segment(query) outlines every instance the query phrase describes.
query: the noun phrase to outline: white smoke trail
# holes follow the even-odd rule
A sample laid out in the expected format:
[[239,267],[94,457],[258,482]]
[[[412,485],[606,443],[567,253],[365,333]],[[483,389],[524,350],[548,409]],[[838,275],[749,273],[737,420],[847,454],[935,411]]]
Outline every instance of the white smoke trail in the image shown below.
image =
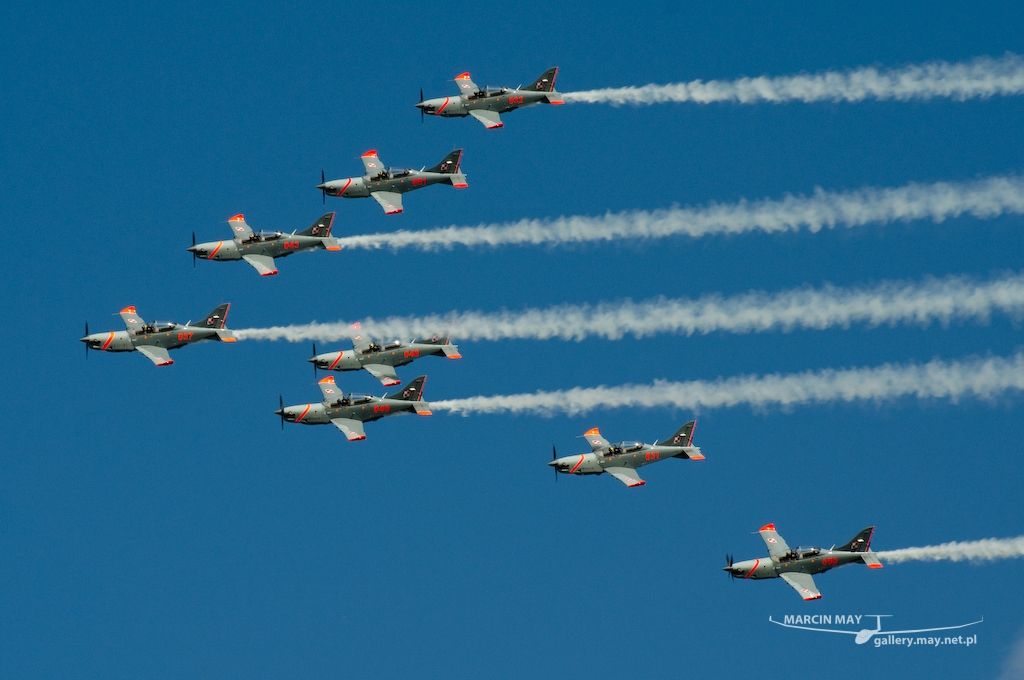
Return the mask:
[[1024,535],[1013,538],[1001,539],[992,538],[966,542],[951,542],[933,546],[916,547],[878,552],[878,556],[890,562],[921,561],[938,561],[942,560],[959,561],[986,561],[1024,557]]
[[662,210],[609,213],[603,216],[571,216],[552,219],[524,219],[517,222],[471,226],[453,226],[417,231],[403,230],[338,238],[342,247],[367,249],[416,247],[422,250],[468,246],[529,245],[576,243],[626,239],[654,239],[676,236],[698,237],[759,231],[769,233],[806,230],[816,233],[824,228],[847,227],[927,219],[938,223],[967,213],[979,219],[990,219],[1006,214],[1024,214],[1024,180],[1013,175],[966,182],[913,183],[895,188],[865,188],[853,191],[827,192],[818,187],[811,196],[787,195],[780,200],[768,199],[692,207],[674,207]]
[[991,399],[1008,391],[1024,389],[1024,354],[1019,353],[1011,357],[946,362],[934,360],[925,364],[893,365],[801,373],[786,375],[744,376],[708,381],[671,382],[660,380],[648,385],[605,386],[523,394],[484,396],[430,402],[435,409],[467,414],[473,413],[582,414],[600,408],[627,407],[670,407],[689,410],[729,407],[746,404],[755,408],[782,407],[840,402],[889,400],[906,396],[922,399],[944,398],[954,402],[964,397]]
[[[1024,275],[1017,274],[981,284],[963,277],[917,282],[890,282],[868,289],[845,289],[828,286],[822,289],[801,289],[772,294],[758,292],[726,298],[714,294],[695,300],[673,300],[661,298],[642,302],[601,303],[594,305],[562,305],[544,309],[528,309],[518,312],[457,312],[419,317],[395,317],[360,320],[360,334],[379,339],[428,337],[452,325],[458,339],[474,340],[535,339],[583,340],[591,335],[615,341],[628,334],[640,338],[662,333],[690,335],[717,332],[742,333],[800,329],[823,329],[860,323],[875,327],[882,324],[942,322],[973,319],[985,322],[993,312],[1003,312],[1019,320],[1024,312]],[[235,330],[237,338],[292,341],[335,341],[352,336],[351,321]]]
[[606,88],[588,91],[564,93],[564,101],[571,103],[593,103],[647,105],[669,102],[690,102],[704,104],[715,102],[750,104],[765,102],[860,102],[868,99],[905,101],[947,98],[959,101],[970,99],[1024,94],[1024,58],[1008,52],[1003,58],[978,57],[968,62],[952,63],[938,61],[896,69],[882,70],[873,67],[859,68],[842,72],[831,71],[793,76],[745,78],[731,81],[696,81],[663,85],[651,84],[639,87]]

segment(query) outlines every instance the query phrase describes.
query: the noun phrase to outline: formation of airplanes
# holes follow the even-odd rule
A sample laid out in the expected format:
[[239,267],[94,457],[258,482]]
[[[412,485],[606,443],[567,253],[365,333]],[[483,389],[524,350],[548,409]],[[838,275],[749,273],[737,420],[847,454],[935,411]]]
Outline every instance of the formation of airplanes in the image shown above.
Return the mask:
[[[400,390],[380,397],[342,391],[332,374],[317,381],[323,398],[320,402],[285,406],[281,395],[275,415],[280,416],[282,431],[286,422],[308,425],[334,425],[350,441],[366,440],[365,423],[400,414],[431,415],[430,405],[422,398],[426,376],[416,377]],[[856,561],[878,569],[883,565],[869,548],[875,527],[865,528],[846,544],[825,550],[818,548],[790,548],[770,523],[758,530],[768,549],[769,557],[734,562],[728,554],[725,569],[733,578],[750,579],[782,578],[807,601],[821,598],[812,576]],[[610,475],[630,488],[646,485],[637,469],[667,459],[704,461],[701,449],[693,444],[696,420],[687,422],[671,437],[650,444],[629,440],[611,444],[596,427],[583,433],[592,451],[559,458],[554,446],[549,464],[558,475]],[[121,352],[138,351],[159,367],[173,364],[168,351],[206,340],[235,343],[236,337],[226,324],[230,303],[222,304],[200,321],[182,324],[166,321],[145,322],[131,305],[119,311],[126,329],[90,334],[88,322],[81,340],[88,351]],[[228,219],[232,239],[197,243],[193,231],[191,251],[194,260],[245,261],[264,277],[278,274],[276,260],[300,252],[317,250],[340,251],[342,242],[331,235],[337,213],[329,211],[302,232],[254,232],[241,213]],[[435,166],[418,170],[385,166],[374,149],[361,155],[364,175],[327,181],[323,170],[318,188],[324,197],[359,198],[372,197],[388,215],[403,213],[403,194],[438,183],[464,189],[469,185],[461,168],[463,149],[454,150]],[[318,354],[314,344],[311,362],[316,370],[335,372],[365,371],[387,387],[402,385],[396,369],[425,356],[440,356],[455,360],[463,357],[449,335],[406,341],[365,337],[356,324],[351,335],[352,347]],[[553,66],[526,87],[479,88],[466,72],[454,77],[460,94],[426,100],[420,90],[421,119],[427,114],[440,117],[473,117],[489,129],[503,128],[501,114],[538,104],[563,105],[563,97],[554,89],[558,68]]]

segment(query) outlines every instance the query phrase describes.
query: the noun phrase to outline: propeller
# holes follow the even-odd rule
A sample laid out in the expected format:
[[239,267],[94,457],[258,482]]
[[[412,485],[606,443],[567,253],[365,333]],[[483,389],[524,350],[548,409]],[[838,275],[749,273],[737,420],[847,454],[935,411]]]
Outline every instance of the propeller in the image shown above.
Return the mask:
[[[421,126],[424,122],[425,118],[424,110],[423,107],[420,107],[421,115]],[[424,100],[422,87],[421,89],[420,87],[420,103],[422,104]]]
[[[85,335],[84,337],[88,338],[89,334],[89,325],[86,320],[85,327]],[[88,359],[89,353],[89,343],[87,340],[85,343],[86,355],[86,359]]]
[[[325,185],[325,173],[322,167],[321,174],[321,186]],[[326,205],[326,189],[323,187],[322,192],[323,204]]]
[[312,345],[312,352],[313,359],[312,363],[314,368],[314,376],[316,380],[318,376],[317,367],[317,363],[315,360],[317,354],[315,342]]
[[733,581],[731,569],[733,565],[733,554],[726,554],[726,568],[728,577],[730,581]]
[[[555,446],[553,444],[553,462],[558,459],[557,458],[557,454]],[[555,478],[556,484],[558,481],[558,472],[557,467],[552,466],[555,474]]]
[[279,409],[278,413],[280,414],[282,432],[284,431],[284,427],[285,419],[283,407],[283,396],[279,394]]
[[192,242],[193,250],[192,248],[193,265],[194,269],[196,266],[196,253],[195,251],[196,239],[194,231],[192,233]]

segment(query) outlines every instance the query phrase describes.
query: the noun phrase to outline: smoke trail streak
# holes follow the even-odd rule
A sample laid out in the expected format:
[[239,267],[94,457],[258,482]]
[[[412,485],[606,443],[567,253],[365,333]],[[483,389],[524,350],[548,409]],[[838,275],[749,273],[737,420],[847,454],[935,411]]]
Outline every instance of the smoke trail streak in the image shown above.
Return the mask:
[[673,382],[660,380],[648,385],[605,386],[523,394],[484,396],[431,402],[432,407],[467,415],[471,413],[582,414],[600,408],[635,407],[670,407],[689,410],[720,408],[746,404],[756,408],[785,407],[841,402],[890,400],[908,395],[921,399],[943,398],[954,402],[964,397],[991,399],[1008,391],[1024,389],[1024,354],[1019,353],[1011,357],[946,362],[934,360],[925,364],[893,365],[813,372],[786,375],[744,376],[708,381]]
[[768,199],[692,207],[674,207],[662,210],[609,213],[603,216],[565,216],[553,219],[524,219],[517,222],[471,226],[453,226],[417,231],[403,230],[338,238],[342,247],[371,249],[415,247],[424,250],[466,246],[532,245],[614,241],[620,239],[654,239],[676,236],[699,237],[722,234],[738,234],[757,231],[772,233],[806,230],[816,233],[824,228],[848,227],[927,219],[937,223],[966,214],[982,219],[990,219],[1006,214],[1024,214],[1024,180],[1013,175],[965,182],[912,183],[896,188],[865,188],[853,191],[827,192],[818,187],[811,196],[787,195],[780,200]]
[[1024,557],[1024,535],[1013,538],[1001,539],[992,538],[966,542],[951,542],[933,546],[917,547],[877,552],[878,556],[890,562],[921,561],[938,561],[942,560],[959,561],[988,561]]
[[639,87],[611,88],[565,93],[564,100],[569,103],[590,103],[648,105],[669,102],[689,102],[702,104],[725,102],[744,104],[798,102],[860,102],[868,99],[905,101],[947,98],[959,101],[970,99],[1024,94],[1024,58],[1008,52],[1002,58],[979,57],[967,62],[951,63],[937,61],[895,69],[882,70],[872,67],[859,68],[842,72],[831,71],[793,76],[745,78],[731,81],[696,81],[663,85],[651,84]]
[[[1018,274],[982,284],[960,277],[921,282],[890,282],[868,289],[823,288],[791,290],[771,295],[759,292],[725,298],[714,294],[694,300],[660,298],[637,303],[632,301],[591,305],[562,305],[544,309],[528,309],[518,312],[457,312],[419,317],[395,317],[360,320],[360,334],[380,339],[425,337],[453,325],[458,338],[467,340],[544,339],[580,340],[594,336],[616,341],[626,335],[642,338],[665,332],[688,335],[716,332],[745,333],[778,330],[844,328],[860,322],[872,327],[884,324],[942,322],[973,319],[987,321],[992,312],[1004,312],[1019,320],[1024,312],[1024,275]],[[293,342],[314,340],[335,341],[352,336],[351,321],[235,330],[238,339],[287,340]]]

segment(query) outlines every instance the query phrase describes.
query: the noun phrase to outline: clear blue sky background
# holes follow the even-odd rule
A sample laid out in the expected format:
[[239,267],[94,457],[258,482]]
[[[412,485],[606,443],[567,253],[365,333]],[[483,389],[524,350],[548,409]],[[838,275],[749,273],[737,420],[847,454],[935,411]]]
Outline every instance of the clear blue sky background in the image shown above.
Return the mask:
[[[647,487],[629,490],[607,477],[551,479],[550,446],[573,453],[584,429],[597,425],[611,439],[665,437],[696,414],[666,409],[597,411],[584,417],[403,417],[370,424],[365,442],[348,443],[331,427],[278,429],[277,396],[298,403],[317,398],[306,345],[255,342],[187,347],[166,370],[137,355],[82,355],[81,328],[120,329],[117,310],[134,303],[144,318],[196,319],[229,300],[233,327],[664,296],[683,297],[957,274],[988,275],[1021,270],[1022,218],[876,226],[818,234],[753,235],[561,247],[304,254],[281,261],[281,276],[262,280],[244,263],[190,263],[189,240],[225,237],[227,217],[242,211],[255,229],[302,229],[322,214],[318,177],[359,174],[359,153],[376,147],[385,163],[420,167],[462,146],[469,190],[436,187],[407,196],[404,215],[387,218],[373,201],[332,201],[337,235],[771,197],[793,192],[963,179],[1021,171],[1024,97],[964,102],[536,108],[507,115],[505,129],[489,132],[473,120],[419,120],[415,100],[454,92],[453,76],[468,69],[479,84],[517,85],[558,64],[561,90],[913,63],[1024,51],[1024,8],[1017,3],[731,3],[582,3],[547,9],[492,3],[232,4],[197,2],[157,7],[97,3],[9,4],[0,9],[0,222],[7,242],[0,308],[8,325],[0,362],[0,662],[10,678],[232,677],[667,678],[794,672],[996,677],[1022,632],[1021,562],[890,565],[876,573],[855,565],[817,578],[825,598],[805,604],[782,582],[732,582],[720,571],[726,551],[748,558],[765,554],[755,529],[772,520],[792,544],[832,545],[875,523],[877,550],[1024,533],[1020,508],[1022,400],[837,405],[756,412],[743,407],[700,413],[696,438],[708,460],[646,467]],[[462,362],[425,359],[401,374],[428,373],[427,399],[669,379],[683,380],[1015,352],[1021,328],[1000,316],[985,324],[608,341],[462,343]],[[798,613],[893,613],[890,628],[950,625],[985,617],[976,649],[880,649],[770,626],[768,617]],[[342,374],[345,389],[381,392],[370,375]]]

